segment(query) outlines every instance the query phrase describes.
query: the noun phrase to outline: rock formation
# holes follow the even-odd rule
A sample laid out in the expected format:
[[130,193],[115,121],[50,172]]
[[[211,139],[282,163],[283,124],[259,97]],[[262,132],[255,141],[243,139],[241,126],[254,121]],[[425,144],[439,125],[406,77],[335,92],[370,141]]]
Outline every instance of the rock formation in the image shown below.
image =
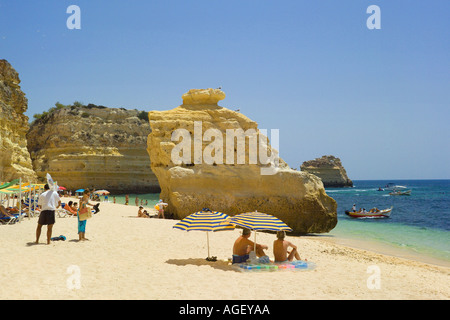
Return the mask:
[[6,60],[0,60],[0,181],[10,181],[17,178],[22,178],[24,182],[36,182],[36,176],[32,168],[32,164],[27,147],[26,134],[28,130],[28,117],[23,114],[27,109],[27,105],[28,101],[21,89],[19,85],[20,81],[18,74]]
[[[161,189],[161,197],[168,205],[166,211],[180,219],[205,207],[232,215],[255,210],[275,215],[289,225],[297,233],[316,233],[327,232],[334,228],[337,222],[336,202],[326,194],[322,182],[314,175],[290,169],[283,160],[273,161],[269,166],[258,151],[259,158],[255,160],[253,147],[255,140],[259,150],[263,150],[266,155],[275,154],[258,129],[256,123],[240,113],[218,106],[217,102],[225,98],[225,94],[217,89],[193,89],[182,96],[183,104],[173,110],[148,112],[152,131],[148,138],[148,150],[151,161],[151,168],[158,178]],[[243,132],[249,137],[230,139],[230,146],[226,142],[229,135],[228,131],[236,133]],[[273,172],[262,172],[272,167]]]
[[315,175],[322,179],[324,187],[353,187],[353,182],[347,176],[346,171],[342,165],[340,159],[330,155],[328,156],[322,156],[321,158],[317,158],[313,160],[303,162],[301,166],[301,171],[307,172]]
[[146,149],[146,143],[147,137],[151,130],[147,120],[139,117],[142,113],[136,110],[128,110],[120,108],[108,108],[90,105],[88,106],[67,106],[51,112],[34,121],[27,136],[28,146],[36,173],[40,179],[45,179],[46,173],[50,173],[52,177],[59,185],[72,190],[80,188],[89,188],[106,189],[113,193],[140,193],[159,192],[159,187],[156,177],[150,170],[150,163]]

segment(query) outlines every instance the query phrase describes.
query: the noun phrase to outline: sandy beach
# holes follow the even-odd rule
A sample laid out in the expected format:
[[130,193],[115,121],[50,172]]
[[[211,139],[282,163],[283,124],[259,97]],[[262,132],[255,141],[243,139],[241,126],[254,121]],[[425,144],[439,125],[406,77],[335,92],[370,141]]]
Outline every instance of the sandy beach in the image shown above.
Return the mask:
[[[210,254],[218,257],[216,262],[206,261],[207,253],[206,233],[202,232],[186,232],[171,228],[178,221],[172,220],[137,218],[137,207],[101,202],[100,212],[87,222],[86,235],[89,241],[78,242],[77,219],[72,217],[56,218],[52,236],[64,235],[67,239],[46,245],[44,226],[39,244],[34,244],[37,218],[25,218],[21,223],[0,226],[0,284],[0,299],[153,299],[170,300],[188,299],[197,300],[239,300],[346,299],[450,299],[450,268],[428,264],[354,248],[330,242],[322,237],[286,237],[298,247],[302,257],[316,264],[316,269],[304,271],[242,272],[236,271],[228,262],[234,240],[239,236],[240,230],[210,233]],[[268,254],[273,260],[272,245],[275,235],[258,232],[256,241],[269,246]],[[62,198],[66,203],[70,198]]]

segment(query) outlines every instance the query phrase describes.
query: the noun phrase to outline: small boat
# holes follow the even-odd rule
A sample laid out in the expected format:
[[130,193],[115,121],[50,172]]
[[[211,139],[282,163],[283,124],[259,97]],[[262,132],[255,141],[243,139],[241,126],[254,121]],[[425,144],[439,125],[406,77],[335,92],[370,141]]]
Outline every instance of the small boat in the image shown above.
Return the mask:
[[398,185],[397,185],[394,183],[389,183],[385,185],[384,190],[393,190],[395,191],[396,189],[403,188],[407,188],[406,186]]
[[403,191],[398,190],[396,191],[390,192],[389,195],[409,195],[407,196],[411,195],[411,190]]
[[400,190],[402,189],[406,189],[406,187],[400,186],[396,186],[396,188],[394,188],[392,192],[389,193],[389,195],[411,195],[411,190]]
[[393,208],[393,207],[387,209],[381,210],[375,208],[370,210],[370,211],[365,212],[361,211],[355,212],[357,211],[352,211],[346,210],[344,213],[353,218],[385,218],[389,217]]

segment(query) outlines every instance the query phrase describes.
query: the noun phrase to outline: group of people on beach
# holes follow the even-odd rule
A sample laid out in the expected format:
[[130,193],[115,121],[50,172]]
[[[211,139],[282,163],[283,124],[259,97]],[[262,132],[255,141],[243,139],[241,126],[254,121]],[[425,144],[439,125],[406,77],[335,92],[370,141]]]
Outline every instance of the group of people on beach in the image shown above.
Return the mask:
[[[22,213],[28,214],[29,209],[28,205],[23,201],[25,200],[21,200],[20,205],[20,209],[19,207],[19,203],[18,201],[14,207],[6,207],[2,205],[0,205],[0,217],[4,217],[13,218],[14,216],[15,215],[19,213],[19,211],[24,212]],[[38,207],[35,211],[39,211]]]
[[141,201],[141,206],[139,206],[138,215],[138,217],[147,218],[151,218],[155,217],[165,219],[164,213],[164,209],[166,205],[167,207],[167,203],[164,203],[160,198],[159,202],[153,207],[157,210],[158,214],[157,216],[152,216],[145,210],[144,209]]
[[[44,192],[39,196],[38,205],[41,210],[36,231],[36,245],[39,241],[43,225],[47,225],[47,244],[50,244],[55,217],[55,210],[61,206],[61,200],[57,192],[50,190],[47,184],[44,187]],[[241,235],[237,238],[233,246],[233,263],[243,263],[250,259],[251,255],[258,259],[258,263],[271,263],[270,259],[265,252],[269,246],[256,243],[250,240],[251,230],[244,228]],[[90,198],[90,192],[88,188],[84,191],[79,204],[70,201],[63,208],[71,214],[78,216],[78,229],[79,241],[89,240],[85,236],[87,219],[80,220],[80,215],[86,211],[90,212],[91,207],[98,213],[98,204],[94,205],[89,202]],[[297,247],[293,244],[285,239],[285,231],[278,231],[276,235],[277,239],[273,243],[273,252],[275,262],[280,262],[293,261],[294,259],[301,260]],[[160,200],[155,207],[158,211],[158,218],[164,218],[164,208],[166,204]],[[150,218],[149,213],[140,205],[138,213],[138,217]],[[1,213],[5,215],[11,214],[2,206],[0,206]]]
[[[48,183],[44,187],[45,191],[39,196],[38,205],[41,210],[36,231],[36,239],[35,243],[38,244],[43,225],[47,225],[47,244],[50,244],[52,234],[53,226],[55,222],[55,212],[61,205],[61,198],[57,192],[50,189]],[[78,216],[78,229],[79,241],[89,240],[85,237],[86,223],[87,219],[81,219],[80,216],[87,212],[91,212],[91,207],[97,214],[99,204],[92,204],[89,202],[90,198],[90,189],[85,189],[81,198],[79,205],[71,201],[63,208],[71,214]]]
[[[242,235],[237,238],[233,246],[233,254],[232,263],[243,263],[250,259],[250,255],[253,253],[257,258],[259,263],[271,263],[270,259],[264,251],[268,249],[268,245],[256,244],[250,240],[251,230],[244,228],[242,232]],[[273,251],[275,262],[281,263],[282,262],[293,261],[294,259],[301,260],[297,247],[293,244],[285,239],[285,231],[278,231],[276,235],[277,237],[273,244]]]

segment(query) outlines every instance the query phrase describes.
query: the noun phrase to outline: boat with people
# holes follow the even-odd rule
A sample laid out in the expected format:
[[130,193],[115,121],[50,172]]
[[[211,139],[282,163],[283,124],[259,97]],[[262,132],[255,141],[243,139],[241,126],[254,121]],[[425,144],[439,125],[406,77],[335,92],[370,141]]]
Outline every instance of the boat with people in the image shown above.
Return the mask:
[[389,195],[411,195],[411,190],[405,190],[408,188],[404,186],[396,186],[390,193],[389,191]]
[[367,211],[364,209],[358,211],[354,210],[347,210],[346,209],[345,214],[353,218],[388,218],[390,215],[392,211],[393,207],[387,209],[383,209],[381,210],[375,207]]
[[411,190],[402,191],[400,190],[395,190],[397,191],[390,192],[389,195],[409,195],[407,196],[411,195]]

